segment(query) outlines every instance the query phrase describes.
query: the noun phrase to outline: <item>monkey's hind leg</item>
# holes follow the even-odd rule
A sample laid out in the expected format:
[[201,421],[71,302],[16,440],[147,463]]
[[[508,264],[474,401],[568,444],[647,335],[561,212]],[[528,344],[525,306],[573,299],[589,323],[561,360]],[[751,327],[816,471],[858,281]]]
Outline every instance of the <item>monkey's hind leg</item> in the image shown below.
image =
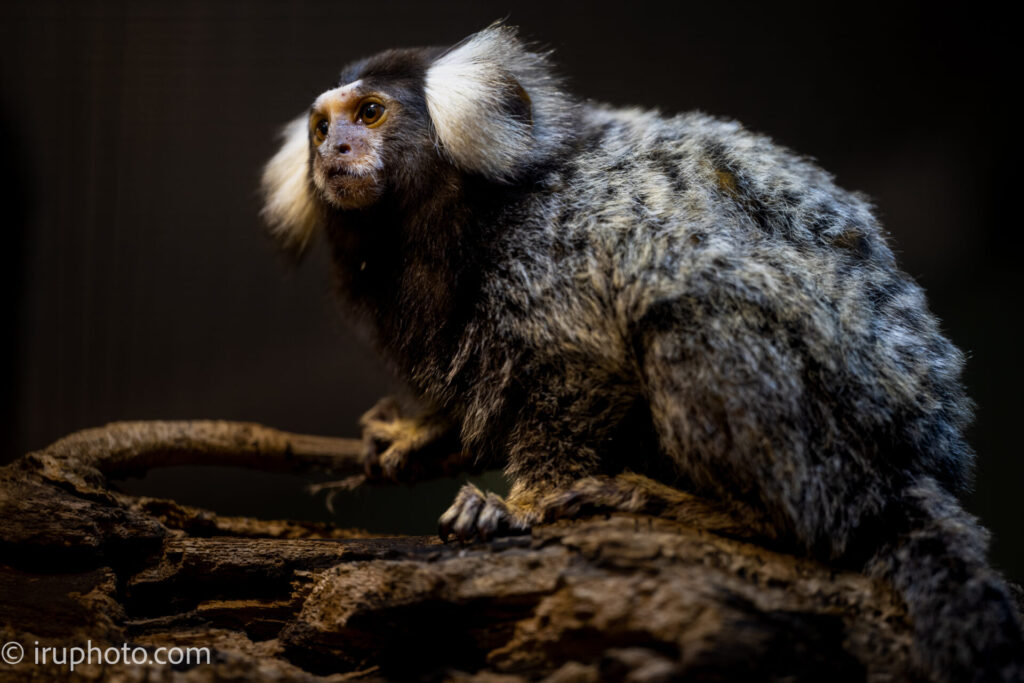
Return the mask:
[[594,475],[578,480],[565,489],[543,492],[515,485],[507,500],[468,484],[460,490],[453,505],[445,512],[439,523],[440,534],[443,540],[454,534],[459,541],[466,542],[477,536],[486,541],[493,536],[526,533],[536,523],[618,512],[645,514],[676,521],[692,527],[737,539],[770,542],[776,540],[776,533],[763,517],[748,507],[732,502],[709,500],[660,483],[643,475],[626,472],[616,475]]

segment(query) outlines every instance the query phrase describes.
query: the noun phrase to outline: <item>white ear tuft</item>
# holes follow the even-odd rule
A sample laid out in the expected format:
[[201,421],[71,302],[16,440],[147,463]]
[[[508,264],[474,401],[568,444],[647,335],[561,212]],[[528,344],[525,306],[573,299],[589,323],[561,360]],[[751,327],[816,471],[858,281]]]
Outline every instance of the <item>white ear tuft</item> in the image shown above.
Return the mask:
[[426,102],[439,147],[462,169],[479,173],[499,181],[511,181],[525,163],[543,153],[547,143],[562,139],[557,125],[562,117],[557,112],[558,100],[562,97],[550,73],[545,54],[529,51],[517,38],[515,29],[498,23],[468,38],[437,58],[427,71],[425,81]]
[[283,132],[284,141],[281,148],[268,163],[263,173],[261,186],[264,197],[264,205],[261,214],[268,225],[271,233],[285,249],[299,255],[305,250],[319,222],[319,212],[310,187],[309,166],[308,117],[304,115],[288,123]]

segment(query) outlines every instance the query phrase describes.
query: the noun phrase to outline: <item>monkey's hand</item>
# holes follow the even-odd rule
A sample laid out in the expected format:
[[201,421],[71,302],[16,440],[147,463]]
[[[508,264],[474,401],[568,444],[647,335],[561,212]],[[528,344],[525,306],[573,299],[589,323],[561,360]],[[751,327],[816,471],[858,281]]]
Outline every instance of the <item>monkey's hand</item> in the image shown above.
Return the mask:
[[459,491],[453,503],[439,520],[439,535],[445,543],[453,533],[458,542],[466,543],[477,539],[485,541],[495,536],[528,533],[533,524],[541,519],[540,511],[535,502],[537,497],[534,491],[515,484],[506,500],[492,492],[485,493],[472,484],[467,483]]
[[409,482],[446,473],[458,458],[459,446],[452,424],[442,415],[436,412],[429,412],[411,417],[403,416],[398,401],[391,397],[385,397],[360,418],[364,448],[363,461],[367,481],[394,481]]

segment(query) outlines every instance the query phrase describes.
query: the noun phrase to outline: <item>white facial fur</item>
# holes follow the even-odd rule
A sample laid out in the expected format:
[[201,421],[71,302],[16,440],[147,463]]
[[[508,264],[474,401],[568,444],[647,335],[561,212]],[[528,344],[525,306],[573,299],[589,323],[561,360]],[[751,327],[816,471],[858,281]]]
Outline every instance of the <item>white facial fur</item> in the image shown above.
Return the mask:
[[288,250],[300,253],[305,249],[314,233],[318,220],[318,211],[309,186],[309,150],[308,115],[303,115],[288,123],[282,132],[284,140],[282,147],[268,163],[264,171],[261,184],[265,200],[262,216],[269,226],[272,235]]
[[329,105],[331,101],[338,102],[343,102],[349,98],[356,96],[356,91],[362,83],[362,79],[358,79],[343,86],[328,90],[320,94],[314,102],[313,109],[318,110],[323,109]]
[[[286,250],[300,254],[308,245],[315,232],[319,219],[319,211],[310,186],[309,114],[303,114],[286,125],[282,132],[283,145],[267,164],[262,177],[261,185],[265,199],[262,215],[272,234]],[[344,86],[323,92],[314,103],[314,110],[332,109],[348,104],[362,82],[358,80]],[[350,166],[354,175],[368,175],[381,168],[379,142],[373,149],[373,156]],[[319,189],[331,198],[322,168],[314,168],[313,179]]]

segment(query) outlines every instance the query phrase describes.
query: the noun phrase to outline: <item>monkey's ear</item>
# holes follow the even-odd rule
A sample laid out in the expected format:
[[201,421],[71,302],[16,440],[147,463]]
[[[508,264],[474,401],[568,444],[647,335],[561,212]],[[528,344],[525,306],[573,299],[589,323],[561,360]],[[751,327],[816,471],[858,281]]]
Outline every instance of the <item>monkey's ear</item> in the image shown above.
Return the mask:
[[268,163],[263,173],[261,185],[264,200],[264,204],[261,214],[268,226],[271,234],[282,248],[299,258],[307,247],[319,222],[319,211],[310,186],[309,167],[308,117],[303,115],[290,122],[282,131],[283,143],[281,148]]
[[547,54],[531,51],[518,39],[515,28],[496,23],[466,39],[438,57],[427,70],[425,81],[426,102],[439,146],[457,166],[467,171],[479,173],[497,181],[511,181],[525,165],[542,157],[564,134],[561,129],[570,106],[560,92],[547,61]]

